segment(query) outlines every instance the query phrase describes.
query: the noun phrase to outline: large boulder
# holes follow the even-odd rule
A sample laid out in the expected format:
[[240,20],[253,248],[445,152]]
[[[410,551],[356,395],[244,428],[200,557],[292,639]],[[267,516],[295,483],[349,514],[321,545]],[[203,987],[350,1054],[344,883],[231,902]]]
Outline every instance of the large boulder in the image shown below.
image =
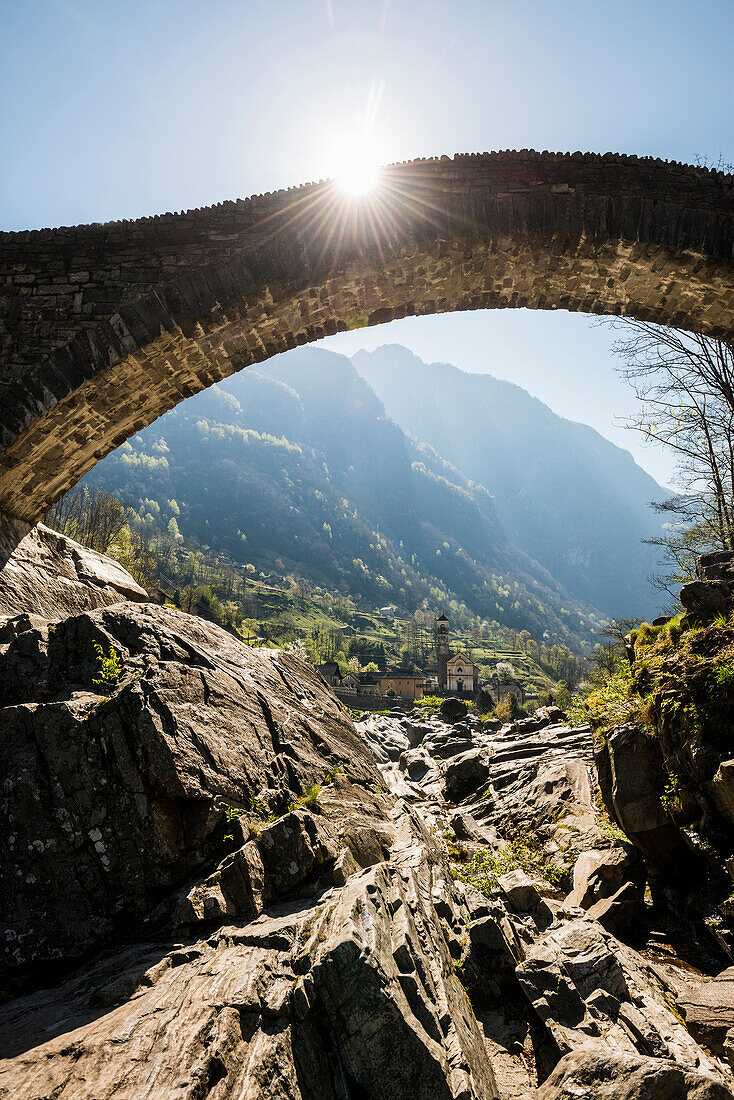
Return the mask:
[[443,718],[449,721],[454,721],[464,718],[468,713],[468,708],[465,702],[456,697],[449,696],[442,700],[439,709],[440,713]]
[[[242,845],[226,856],[212,874],[182,892],[174,908],[172,923],[177,927],[210,922],[220,923],[227,919],[252,919],[262,912],[268,902],[281,901],[295,895],[309,895],[344,879],[344,867],[351,874],[360,867],[347,843],[342,844],[336,831],[324,817],[298,807],[264,828],[238,819],[227,826],[231,833],[226,839],[236,840]],[[337,861],[340,851],[344,857],[338,869]]]
[[335,831],[326,820],[312,814],[302,807],[288,813],[263,829],[258,838],[258,846],[265,870],[272,877],[275,896],[287,895],[325,865],[333,864],[337,857],[339,849],[339,839]]
[[404,731],[410,748],[415,748],[419,746],[426,735],[431,733],[432,727],[426,723],[409,720],[405,722]]
[[517,968],[517,976],[526,995],[563,1054],[576,1050],[583,1043],[591,1041],[601,1058],[609,1053],[650,1054],[673,1061],[684,1067],[696,1067],[723,1080],[721,1069],[697,1044],[672,1008],[671,991],[660,976],[632,949],[621,943],[587,915],[552,927],[530,946],[523,948],[524,957]]
[[[81,968],[74,978],[51,990],[42,990],[0,1008],[0,1096],[21,1100],[64,1095],[79,1100],[202,1098],[241,1100],[333,1100],[484,1100],[499,1094],[483,1035],[451,961],[448,927],[465,919],[450,882],[439,880],[420,843],[402,850],[400,862],[386,862],[351,878],[344,887],[261,916],[245,924],[226,926],[175,947],[161,943],[132,946]],[[438,890],[445,919],[439,917],[433,897]]]
[[273,887],[272,874],[267,885],[265,871],[258,846],[253,840],[248,840],[235,851],[226,855],[214,872],[205,878],[182,890],[171,908],[171,927],[192,929],[201,924],[221,923],[227,920],[252,919],[262,912],[265,905],[267,886]]
[[418,783],[434,773],[434,766],[430,756],[423,748],[407,750],[400,755],[399,765],[411,781]]
[[[337,764],[343,768],[345,779],[378,791],[382,785],[367,748],[331,691],[309,664],[283,652],[251,649],[214,624],[166,608],[122,603],[23,631],[0,654],[2,760],[0,770],[4,795],[5,842],[0,848],[0,875],[6,884],[1,901],[4,975],[83,954],[114,936],[130,934],[192,878],[213,870],[228,850],[244,842],[225,817],[243,811],[253,817],[283,813],[310,785],[324,783]],[[93,683],[99,676],[94,644],[116,650],[122,667],[118,681],[107,686]]]
[[666,776],[660,747],[657,741],[636,724],[629,723],[607,730],[604,741],[598,748],[595,756],[601,792],[608,810],[626,835],[641,851],[650,871],[678,879],[683,874],[695,880],[698,862],[660,802]]
[[729,759],[721,762],[715,774],[708,784],[708,789],[717,808],[730,826],[734,826],[734,759]]
[[464,753],[472,747],[473,741],[471,733],[467,730],[460,730],[457,725],[445,730],[434,731],[423,738],[422,745],[431,755],[438,759],[444,759]]
[[693,581],[682,586],[679,599],[690,619],[707,621],[713,619],[719,614],[728,615],[734,604],[734,579],[727,580]]
[[722,1083],[709,1076],[665,1059],[607,1051],[601,1052],[594,1045],[568,1054],[562,1058],[550,1076],[536,1094],[538,1100],[645,1100],[731,1100],[732,1094]]
[[148,594],[125,569],[112,559],[87,548],[42,524],[30,527],[0,517],[0,617],[11,617],[23,614],[33,614],[49,619],[56,619],[126,600],[141,602],[148,601]]
[[537,878],[529,875],[520,869],[516,869],[499,877],[497,883],[511,910],[517,913],[537,911],[541,903],[541,895],[549,890],[548,884]]
[[519,829],[533,838],[536,846],[559,871],[570,873],[580,853],[589,848],[598,848],[610,841],[599,829],[599,815],[588,760],[592,750],[591,731],[573,731],[573,736],[563,727],[549,727],[541,733],[518,739],[506,732],[492,748],[490,799],[482,799],[482,805],[490,809],[493,823],[500,833],[512,835]]
[[734,967],[729,967],[713,979],[689,984],[679,995],[679,1007],[685,1018],[687,1027],[694,1037],[711,1049],[720,1054],[729,1056],[733,1045],[730,1037],[734,1032]]
[[377,763],[385,763],[399,760],[401,754],[410,746],[410,742],[400,722],[387,716],[377,715],[368,715],[359,725],[361,735],[369,747]]
[[456,803],[461,801],[470,795],[478,792],[482,785],[486,783],[489,777],[489,766],[487,762],[485,750],[475,749],[453,757],[446,767],[444,778],[444,792],[448,801]]
[[587,911],[589,916],[600,923],[607,931],[622,939],[639,934],[643,924],[645,913],[644,898],[639,888],[631,880],[622,886],[614,894],[596,901]]
[[699,580],[707,581],[716,580],[734,580],[734,552],[728,551],[715,551],[703,554],[696,558],[696,573]]
[[526,718],[518,720],[512,724],[515,731],[521,733],[525,733],[538,731],[552,724],[559,724],[565,721],[566,717],[565,713],[558,707],[553,705],[539,708],[530,716]]
[[632,846],[620,842],[603,849],[591,849],[581,853],[574,867],[573,888],[566,900],[567,905],[588,909],[597,902],[614,894],[627,882],[635,882],[644,889],[646,875],[640,855]]

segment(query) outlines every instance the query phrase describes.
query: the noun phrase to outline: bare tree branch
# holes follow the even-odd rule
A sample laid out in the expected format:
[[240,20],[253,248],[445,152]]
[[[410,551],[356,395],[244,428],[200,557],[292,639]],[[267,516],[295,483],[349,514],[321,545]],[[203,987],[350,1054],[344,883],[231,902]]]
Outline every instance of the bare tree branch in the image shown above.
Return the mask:
[[677,586],[694,576],[696,555],[711,549],[734,549],[734,345],[711,337],[679,331],[631,318],[614,318],[605,322],[622,334],[613,347],[622,362],[618,373],[631,385],[641,409],[622,421],[650,442],[661,444],[676,456],[675,496],[654,506],[668,518],[661,535],[647,541],[662,548],[670,571],[652,576],[652,584],[673,596]]

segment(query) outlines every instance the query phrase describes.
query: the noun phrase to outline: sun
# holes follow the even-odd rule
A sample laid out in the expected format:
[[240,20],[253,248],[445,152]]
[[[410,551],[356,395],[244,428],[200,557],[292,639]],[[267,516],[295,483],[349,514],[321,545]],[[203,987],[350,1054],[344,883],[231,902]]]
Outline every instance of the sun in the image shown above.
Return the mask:
[[381,107],[384,85],[377,81],[369,90],[364,103],[356,108],[353,94],[345,93],[343,106],[325,117],[320,141],[315,142],[320,151],[319,161],[343,198],[350,200],[365,198],[379,187],[383,173],[382,165],[388,164],[391,129],[391,118]]
[[340,192],[346,197],[352,199],[364,197],[378,186],[382,172],[383,154],[378,134],[371,128],[360,124],[345,127],[330,136],[328,155],[324,158],[329,169],[328,174],[335,182]]
[[356,198],[364,196],[375,189],[379,181],[381,170],[377,155],[368,148],[356,148],[344,152],[340,157],[334,173],[336,182],[339,188],[347,197]]

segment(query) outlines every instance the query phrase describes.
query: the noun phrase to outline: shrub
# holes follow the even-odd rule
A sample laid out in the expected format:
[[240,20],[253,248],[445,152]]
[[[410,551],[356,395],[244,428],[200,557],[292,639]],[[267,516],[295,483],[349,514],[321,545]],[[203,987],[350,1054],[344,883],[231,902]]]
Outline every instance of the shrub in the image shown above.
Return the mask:
[[107,656],[104,655],[103,647],[99,644],[95,642],[94,647],[99,668],[99,677],[93,679],[92,683],[97,684],[112,685],[118,681],[122,668],[120,657],[112,645],[110,645]]
[[478,694],[477,701],[477,709],[479,713],[489,717],[494,715],[495,706],[493,698],[491,694],[486,688],[481,688]]
[[269,807],[263,799],[250,795],[248,800],[250,805],[250,812],[261,821],[268,823],[274,822],[279,817],[276,813],[271,812]]
[[649,647],[656,639],[661,629],[660,627],[654,627],[650,624],[646,622],[642,622],[640,626],[630,632],[630,636],[633,646]]
[[318,801],[322,788],[322,784],[312,784],[305,789],[304,794],[288,806],[288,813],[301,808],[307,808],[316,812],[321,812]]
[[443,701],[442,697],[438,696],[427,695],[414,701],[414,706],[428,710],[438,710]]
[[548,863],[538,851],[534,849],[523,838],[515,838],[496,850],[477,852],[467,864],[453,863],[451,869],[452,877],[473,886],[488,897],[496,887],[498,879],[509,872],[520,869],[531,875],[539,877],[552,884],[557,884],[563,876],[563,871]]
[[555,702],[558,707],[565,712],[567,712],[572,702],[572,696],[565,681],[560,681],[557,686],[555,692]]
[[715,666],[715,678],[717,686],[722,687],[730,687],[734,685],[734,661],[729,660]]
[[509,694],[499,701],[495,708],[495,714],[497,718],[503,722],[511,722],[521,715],[521,707],[514,695]]
[[663,790],[660,800],[663,807],[667,813],[672,815],[678,812],[682,809],[682,804],[679,785],[677,776],[668,775]]
[[627,661],[622,657],[616,659],[614,671],[606,674],[603,680],[595,685],[585,697],[577,695],[573,697],[567,712],[570,721],[574,724],[590,724],[595,726],[623,724],[640,716],[640,699],[632,695],[633,673]]

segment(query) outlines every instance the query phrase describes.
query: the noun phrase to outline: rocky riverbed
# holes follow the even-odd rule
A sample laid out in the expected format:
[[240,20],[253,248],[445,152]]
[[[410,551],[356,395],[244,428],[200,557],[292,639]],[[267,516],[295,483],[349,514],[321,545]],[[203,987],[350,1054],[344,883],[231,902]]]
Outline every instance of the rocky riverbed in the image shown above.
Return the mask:
[[[0,1098],[74,1100],[469,1100],[584,1097],[718,1100],[732,1096],[732,977],[714,944],[672,944],[651,903],[644,860],[602,810],[589,727],[570,728],[554,707],[507,727],[463,714],[362,716],[355,723],[312,667],[282,652],[249,648],[217,626],[173,610],[125,599],[80,611],[77,587],[69,614],[13,613],[0,622],[2,765],[2,1006],[0,1010]],[[95,645],[119,657],[119,675],[100,685]]]

